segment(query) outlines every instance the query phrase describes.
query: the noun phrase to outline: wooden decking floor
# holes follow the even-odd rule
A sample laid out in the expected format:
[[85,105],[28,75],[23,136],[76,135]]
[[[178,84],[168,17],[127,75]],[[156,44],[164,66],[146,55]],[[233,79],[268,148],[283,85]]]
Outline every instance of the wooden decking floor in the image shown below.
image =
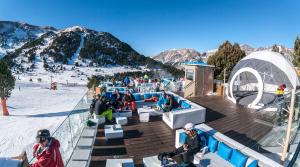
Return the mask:
[[104,136],[104,131],[103,126],[98,126],[98,132],[92,153],[90,167],[98,167],[105,166],[105,160],[111,158],[133,158],[136,166],[142,166],[142,158],[144,157],[156,155],[159,153],[172,151],[175,147],[175,131],[170,129],[162,120],[161,116],[151,117],[149,122],[145,123],[140,123],[138,116],[135,112],[132,118],[129,119],[127,125],[123,126],[124,134],[124,138],[120,139],[106,140]]
[[260,147],[260,146],[257,142],[273,128],[268,124],[268,120],[261,120],[267,117],[262,115],[262,114],[238,104],[235,104],[224,98],[219,96],[201,96],[197,97],[190,98],[190,100],[206,108],[207,109],[206,114],[206,124],[210,126],[218,131],[239,142],[255,150],[261,152],[265,152]]
[[[103,126],[99,126],[97,136],[92,153],[90,167],[98,167],[105,166],[105,160],[111,158],[133,158],[136,166],[142,166],[142,158],[159,154],[157,153],[172,151],[175,147],[175,130],[171,130],[162,120],[161,116],[155,117],[150,117],[150,122],[146,123],[139,123],[138,114],[134,113],[132,118],[128,119],[128,125],[123,126],[124,134],[124,138],[122,139],[106,140],[104,136],[104,131]],[[206,117],[206,124],[237,141],[258,151],[263,152],[260,148],[257,142],[268,132],[273,128],[257,120],[258,116],[259,118],[263,117],[256,112],[237,104],[234,104],[224,98],[216,96],[202,96],[200,97],[196,97],[190,98],[190,100],[206,108],[207,108]]]

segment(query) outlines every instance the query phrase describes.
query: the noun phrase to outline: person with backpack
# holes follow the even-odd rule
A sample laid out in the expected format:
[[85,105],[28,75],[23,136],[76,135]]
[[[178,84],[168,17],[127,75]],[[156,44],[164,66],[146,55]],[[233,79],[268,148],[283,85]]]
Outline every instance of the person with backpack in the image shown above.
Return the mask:
[[42,129],[37,132],[36,141],[37,139],[37,144],[34,145],[33,150],[33,155],[36,159],[36,160],[32,165],[31,163],[30,167],[64,167],[64,164],[62,159],[61,154],[59,150],[60,146],[60,142],[56,139],[50,136],[50,134],[49,130],[45,129]]

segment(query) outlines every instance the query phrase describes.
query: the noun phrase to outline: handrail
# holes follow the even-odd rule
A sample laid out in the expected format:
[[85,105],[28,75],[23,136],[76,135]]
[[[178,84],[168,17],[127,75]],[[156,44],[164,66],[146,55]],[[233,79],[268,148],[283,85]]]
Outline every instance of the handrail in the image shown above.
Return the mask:
[[287,167],[293,167],[295,163],[299,156],[300,150],[300,143],[299,143],[293,156],[293,157],[289,163]]
[[192,85],[195,81],[191,81],[190,83],[185,86],[184,85],[184,89],[186,89]]
[[[63,129],[63,125],[67,124],[69,125],[69,129],[65,132],[71,134],[71,144],[73,148],[74,142],[74,137],[72,133],[72,129],[70,121],[70,116],[77,114],[80,114],[88,112],[88,106],[87,108],[80,106],[84,101],[87,101],[88,104],[88,95],[89,97],[88,91],[84,93],[84,94],[76,105],[66,117],[55,130],[52,134],[51,137],[53,137],[57,134],[59,130]],[[33,163],[35,159],[35,157],[31,157],[29,163]],[[83,111],[85,112],[80,112]],[[66,135],[68,135],[67,133]]]

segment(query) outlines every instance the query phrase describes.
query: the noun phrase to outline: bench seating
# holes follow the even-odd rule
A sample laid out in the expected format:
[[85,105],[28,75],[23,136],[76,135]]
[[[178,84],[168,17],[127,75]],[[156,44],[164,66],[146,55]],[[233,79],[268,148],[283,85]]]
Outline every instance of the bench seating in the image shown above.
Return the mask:
[[[208,165],[213,167],[224,166],[233,166],[252,167],[256,167],[257,165],[261,167],[283,167],[283,166],[271,159],[243,145],[232,139],[204,124],[199,125],[195,126],[198,132],[199,136],[203,135],[206,139],[206,143],[210,152],[204,154],[204,156],[200,158],[199,155],[196,154],[194,158],[194,163],[200,166],[206,166]],[[175,143],[176,148],[180,147],[183,143],[185,137],[185,133],[183,129],[178,129],[180,130],[176,130]],[[214,152],[213,146],[215,146],[215,152]],[[212,144],[216,141],[216,145]],[[241,162],[241,160],[242,159],[245,161]],[[236,165],[237,162],[240,165]]]
[[[176,101],[178,102],[179,106],[178,108],[173,109],[169,112],[163,113],[163,120],[170,128],[175,129],[182,128],[186,123],[190,122],[196,124],[202,123],[205,122],[206,109],[203,107],[190,101],[179,96],[171,92],[167,92],[165,93],[173,95]],[[153,106],[157,105],[157,102],[145,102],[145,99],[149,99],[153,97],[157,97],[158,99],[161,95],[161,92],[150,92],[146,93],[134,93],[133,96],[134,96],[137,108],[140,108],[144,106]]]

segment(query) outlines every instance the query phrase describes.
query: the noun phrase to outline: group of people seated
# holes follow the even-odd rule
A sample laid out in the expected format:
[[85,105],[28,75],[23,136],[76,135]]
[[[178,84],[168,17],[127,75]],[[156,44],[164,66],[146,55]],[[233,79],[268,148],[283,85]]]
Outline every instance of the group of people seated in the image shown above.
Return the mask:
[[159,108],[163,110],[163,112],[168,112],[175,108],[178,108],[179,106],[178,102],[177,101],[174,96],[170,94],[165,94],[167,93],[163,90],[162,89],[162,93],[158,100],[158,103],[157,104]]
[[90,107],[90,114],[95,116],[94,117],[96,118],[101,117],[106,117],[109,122],[112,122],[113,118],[113,112],[121,112],[125,110],[131,110],[132,112],[135,111],[135,102],[134,97],[130,91],[128,90],[127,89],[123,97],[122,96],[118,89],[116,89],[114,93],[113,92],[112,97],[107,97],[106,93],[105,88],[102,88],[100,94],[96,95],[93,100]]

